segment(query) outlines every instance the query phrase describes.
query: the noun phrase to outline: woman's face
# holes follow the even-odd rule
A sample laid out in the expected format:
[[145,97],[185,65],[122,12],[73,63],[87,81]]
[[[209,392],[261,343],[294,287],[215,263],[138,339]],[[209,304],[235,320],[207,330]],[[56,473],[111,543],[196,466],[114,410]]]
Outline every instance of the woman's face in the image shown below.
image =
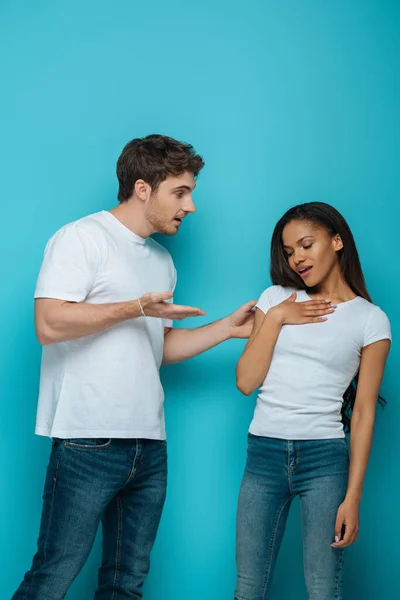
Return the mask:
[[307,221],[299,220],[293,220],[284,227],[282,235],[283,246],[290,268],[302,278],[307,287],[314,287],[319,285],[331,274],[334,269],[338,267],[338,251],[343,248],[343,243],[339,235],[331,236],[324,227]]

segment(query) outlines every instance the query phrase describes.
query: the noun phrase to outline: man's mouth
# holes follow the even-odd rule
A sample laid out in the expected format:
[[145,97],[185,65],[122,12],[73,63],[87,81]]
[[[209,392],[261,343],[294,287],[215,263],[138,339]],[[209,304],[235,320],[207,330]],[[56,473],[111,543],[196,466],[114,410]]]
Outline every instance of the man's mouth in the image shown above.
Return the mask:
[[311,272],[312,266],[307,266],[309,267],[302,267],[297,270],[298,273],[303,279],[308,277],[309,273]]

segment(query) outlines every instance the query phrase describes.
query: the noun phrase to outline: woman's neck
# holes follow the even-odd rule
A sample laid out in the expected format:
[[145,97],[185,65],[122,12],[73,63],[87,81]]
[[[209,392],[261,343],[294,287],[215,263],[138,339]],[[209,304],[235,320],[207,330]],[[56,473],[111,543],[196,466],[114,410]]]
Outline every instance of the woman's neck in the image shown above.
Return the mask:
[[342,273],[338,270],[334,271],[322,282],[311,291],[309,295],[314,298],[329,299],[334,303],[339,303],[346,302],[353,299],[357,296],[344,279]]

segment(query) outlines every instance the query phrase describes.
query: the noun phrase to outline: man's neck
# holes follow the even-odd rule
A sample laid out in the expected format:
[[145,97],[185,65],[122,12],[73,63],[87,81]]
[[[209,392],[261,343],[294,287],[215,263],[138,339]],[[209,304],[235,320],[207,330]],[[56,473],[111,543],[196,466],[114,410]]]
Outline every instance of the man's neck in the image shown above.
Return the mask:
[[138,203],[131,199],[121,203],[109,212],[126,227],[135,234],[140,237],[145,239],[155,232],[154,230],[149,222],[145,217],[143,207]]

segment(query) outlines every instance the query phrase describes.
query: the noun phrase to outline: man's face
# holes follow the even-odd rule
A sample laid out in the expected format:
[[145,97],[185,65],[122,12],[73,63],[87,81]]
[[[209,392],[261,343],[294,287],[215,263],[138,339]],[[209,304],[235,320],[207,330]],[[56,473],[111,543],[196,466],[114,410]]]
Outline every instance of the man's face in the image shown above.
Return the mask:
[[196,185],[193,173],[186,172],[181,175],[169,177],[160,184],[156,192],[151,194],[147,203],[145,215],[147,220],[149,221],[156,232],[172,236],[177,233],[183,220],[188,214],[196,211],[192,198],[192,193]]

